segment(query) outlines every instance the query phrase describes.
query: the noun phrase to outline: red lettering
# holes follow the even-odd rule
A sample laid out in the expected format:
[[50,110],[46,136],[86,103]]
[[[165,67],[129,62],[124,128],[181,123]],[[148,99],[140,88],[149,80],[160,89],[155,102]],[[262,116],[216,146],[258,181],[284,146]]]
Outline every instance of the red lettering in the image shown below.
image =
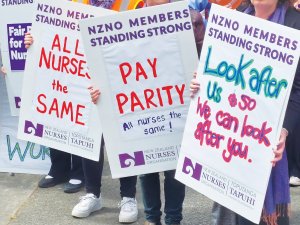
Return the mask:
[[56,112],[56,116],[59,117],[58,107],[58,103],[56,98],[54,98],[54,99],[51,106],[49,111],[49,115],[53,114],[52,113],[52,111],[55,111]]
[[[126,79],[130,74],[132,72],[132,68],[130,64],[127,62],[125,62],[121,64],[120,63],[119,68],[121,73],[122,79],[124,84],[127,84],[127,79]],[[127,72],[125,72],[125,68],[127,67]]]
[[[147,107],[148,108],[150,108],[150,104],[155,107],[157,107],[157,104],[156,104],[152,102],[152,98],[154,97],[154,91],[150,89],[145,89],[144,92],[145,99]],[[148,94],[149,92],[149,96]]]
[[79,53],[78,49],[79,45],[79,41],[77,38],[76,42],[75,51],[75,55],[77,55],[83,57],[84,57],[84,54],[80,53]]
[[256,107],[256,103],[255,99],[250,98],[250,97],[245,95],[241,95],[242,104],[240,101],[238,105],[241,110],[243,111],[247,109],[250,111],[251,111]]
[[53,40],[51,50],[54,50],[55,47],[58,48],[58,51],[61,51],[61,48],[59,36],[60,35],[56,34]]
[[227,150],[223,150],[222,155],[223,158],[225,162],[229,163],[231,160],[233,155],[234,157],[239,156],[239,158],[247,159],[248,151],[248,147],[246,144],[243,149],[243,143],[239,142],[238,142],[230,137],[228,140],[227,145]]
[[122,93],[117,94],[116,96],[118,107],[120,114],[123,114],[124,113],[123,106],[128,102],[128,98],[126,94]]
[[38,95],[38,103],[42,105],[43,107],[43,109],[41,109],[38,107],[36,107],[37,111],[41,113],[45,113],[47,110],[47,106],[42,102],[41,98],[42,98],[46,99],[46,95],[45,94],[42,94]]
[[78,69],[79,67],[78,72],[78,76],[85,77],[86,76],[89,80],[90,78],[91,77],[87,74],[89,73],[83,74],[82,71],[83,70],[85,69],[84,64],[85,66],[86,62],[87,61],[81,60],[79,62]]
[[202,105],[202,103],[200,101],[200,97],[198,97],[197,112],[196,110],[197,115],[200,111],[200,117],[203,117],[203,115],[205,120],[206,120],[210,117],[211,113],[211,109],[207,104],[207,99],[204,103],[204,105]]
[[46,55],[44,47],[42,47],[41,52],[39,63],[39,67],[42,67],[43,63],[44,62],[47,69],[51,68],[50,67],[51,61],[52,52],[50,50],[49,55],[48,59],[47,56],[48,55]]
[[135,107],[139,107],[138,106],[143,110],[145,109],[143,105],[139,99],[139,98],[135,92],[131,92],[131,111],[133,112],[135,111]]
[[77,69],[78,60],[76,58],[72,58],[70,62],[70,63],[73,68],[70,68],[69,70],[71,74],[76,75],[77,73],[78,67]]
[[66,73],[69,73],[69,71],[67,67],[70,63],[70,60],[67,56],[63,56],[62,59],[61,71],[64,72],[65,69]]
[[271,132],[272,131],[272,127],[266,128],[267,122],[264,122],[261,127],[260,129],[246,124],[247,123],[248,115],[245,115],[242,129],[241,133],[241,137],[244,137],[245,135],[251,137],[256,140],[258,140],[259,145],[260,144],[263,143],[266,147],[270,146],[270,142],[267,136],[267,134]]
[[205,144],[212,147],[219,149],[221,140],[224,140],[224,136],[211,131],[210,130],[211,125],[211,121],[207,120],[204,123],[200,122],[199,122],[196,129],[194,133],[194,137],[198,140],[200,141],[200,145],[202,146],[205,139]]
[[168,99],[169,106],[170,105],[174,104],[173,103],[172,97],[170,91],[173,87],[174,86],[169,85],[171,86],[167,86],[160,88],[165,91],[166,91]]
[[221,126],[226,129],[229,130],[231,129],[232,125],[234,126],[233,131],[234,132],[236,133],[238,129],[239,125],[239,122],[237,118],[233,116],[232,117],[229,113],[225,113],[221,110],[217,112],[216,117],[216,121],[219,126]]
[[156,66],[157,58],[154,58],[153,63],[149,60],[151,59],[147,59],[147,61],[151,68],[152,68],[153,75],[156,79],[157,75]]
[[175,88],[179,96],[180,102],[182,104],[184,104],[184,100],[183,96],[185,87],[185,83],[184,85],[183,83],[180,89],[176,84],[175,87]]
[[68,37],[66,37],[68,36],[64,37],[64,43],[63,52],[67,53],[71,53],[71,51],[67,49],[67,41]]
[[[45,113],[48,111],[48,114],[51,115],[54,113],[58,119],[59,118],[64,119],[66,115],[67,116],[71,122],[76,122],[74,123],[85,126],[85,123],[80,120],[80,119],[83,115],[80,110],[85,108],[85,106],[81,105],[76,105],[76,110],[72,102],[67,102],[63,101],[61,105],[60,104],[56,98],[54,98],[50,107],[49,111],[46,104],[42,102],[42,98],[46,99],[46,98],[45,94],[40,94],[38,97],[38,101],[41,106],[42,104],[42,108],[37,107],[37,111],[41,113]],[[75,121],[74,120],[75,117]]]
[[61,112],[60,118],[64,118],[63,117],[66,113],[66,115],[70,114],[68,113],[71,112],[70,115],[71,113],[70,117],[71,115],[71,120],[73,123],[73,107],[72,102],[69,102],[68,104],[65,102],[63,102]]
[[148,78],[146,73],[142,66],[138,61],[136,64],[136,81],[138,81],[141,79],[138,77],[142,76],[146,79],[145,80]]
[[80,113],[80,109],[84,109],[86,107],[82,105],[77,105],[76,112],[76,118],[75,123],[81,125],[85,126],[84,125],[86,124],[84,123],[80,121],[79,122],[79,117],[83,117],[81,116],[84,114]]

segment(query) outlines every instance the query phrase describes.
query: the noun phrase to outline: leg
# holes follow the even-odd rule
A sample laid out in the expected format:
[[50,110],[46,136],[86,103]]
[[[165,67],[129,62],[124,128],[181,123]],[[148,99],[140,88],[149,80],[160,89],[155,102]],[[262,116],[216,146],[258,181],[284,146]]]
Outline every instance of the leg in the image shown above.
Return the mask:
[[38,186],[41,188],[47,188],[52,187],[60,183],[67,181],[69,175],[71,159],[71,154],[67,153],[51,148],[50,151],[51,167],[49,172],[48,175],[44,177],[39,181]]
[[64,188],[64,192],[67,193],[75,193],[79,191],[83,187],[84,183],[83,171],[82,162],[82,157],[77,156],[75,155],[71,155],[71,165],[70,178],[69,182],[65,184]]
[[82,163],[84,175],[85,180],[86,192],[94,194],[98,199],[100,195],[102,173],[104,161],[104,140],[102,135],[102,139],[100,151],[100,158],[98,162],[87,159],[82,158]]
[[166,215],[165,217],[165,221],[166,225],[173,224],[179,224],[183,217],[182,216],[182,207],[185,196],[185,185],[178,181],[174,178],[175,174],[175,170],[170,170],[172,171],[165,171],[164,173],[165,177],[164,184],[165,202],[165,206],[164,211]]
[[103,136],[102,139],[100,153],[100,158],[98,162],[82,158],[82,162],[85,179],[86,189],[87,194],[84,196],[80,198],[80,202],[73,208],[72,212],[72,216],[81,218],[89,216],[91,213],[101,209],[102,207],[100,193],[102,173],[104,160],[104,145]]
[[160,210],[161,206],[160,193],[160,186],[159,173],[152,173],[150,174],[140,175],[140,179],[143,197],[144,209],[145,214],[146,218],[147,221],[160,224],[160,218],[162,214]]
[[50,149],[50,157],[52,165],[48,174],[58,180],[68,179],[66,178],[68,178],[71,166],[71,154],[64,152],[51,148]]
[[300,186],[300,149],[297,147],[300,145],[300,141],[297,135],[298,135],[300,131],[300,127],[298,123],[298,126],[296,126],[295,132],[288,136],[287,145],[287,152],[289,169],[290,179],[290,185],[293,186]]
[[126,197],[131,198],[135,198],[136,190],[137,176],[130,176],[132,177],[128,177],[120,178],[120,192],[121,198]]
[[82,163],[82,157],[74,155],[71,156],[72,161],[71,164],[70,179],[74,179],[84,181],[84,177]]
[[212,214],[212,221],[211,225],[232,225],[237,223],[236,220],[236,213],[235,213],[227,208],[215,202],[213,203]]
[[137,176],[132,176],[130,177],[120,178],[120,192],[122,200],[120,204],[120,208],[119,221],[121,223],[132,223],[136,221],[137,221],[138,214],[137,203],[135,199],[136,189]]

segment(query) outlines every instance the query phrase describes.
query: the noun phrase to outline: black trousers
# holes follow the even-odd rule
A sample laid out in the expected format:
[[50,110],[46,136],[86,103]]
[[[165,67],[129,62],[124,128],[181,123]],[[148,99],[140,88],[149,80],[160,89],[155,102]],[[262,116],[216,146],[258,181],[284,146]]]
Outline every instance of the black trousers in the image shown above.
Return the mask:
[[[104,140],[102,135],[102,139],[100,151],[100,158],[98,162],[87,159],[82,158],[82,162],[85,180],[86,190],[87,193],[92,193],[98,197],[100,196],[102,183],[101,182],[103,168],[104,162],[104,144],[105,146]],[[134,198],[136,193],[136,190],[137,176],[131,176],[133,177],[128,177],[120,178],[120,193],[121,197],[127,197]]]
[[295,176],[299,178],[300,178],[300,140],[299,136],[300,128],[300,124],[298,124],[294,131],[291,135],[288,135],[287,142],[287,152],[289,171],[289,175],[291,176]]
[[300,127],[300,112],[297,106],[298,106],[295,102],[291,101],[290,101],[288,105],[283,126],[288,129],[289,133],[286,144],[287,153],[289,170],[289,175],[292,176],[300,177],[300,141],[299,137]]
[[50,170],[48,174],[58,180],[75,179],[77,179],[83,181],[84,178],[83,173],[82,162],[82,158],[78,156],[74,155],[64,152],[51,148],[50,149],[50,159],[52,164]]

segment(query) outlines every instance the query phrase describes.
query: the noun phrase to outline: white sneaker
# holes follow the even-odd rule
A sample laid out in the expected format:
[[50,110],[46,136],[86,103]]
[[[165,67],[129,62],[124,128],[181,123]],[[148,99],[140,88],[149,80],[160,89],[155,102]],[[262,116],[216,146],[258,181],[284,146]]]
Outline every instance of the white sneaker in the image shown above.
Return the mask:
[[290,185],[293,186],[300,186],[300,178],[293,176],[291,176],[289,182]]
[[138,214],[137,203],[135,199],[136,198],[133,198],[123,197],[122,201],[119,204],[120,211],[119,218],[119,222],[122,223],[132,223],[137,221]]
[[80,202],[73,208],[72,212],[72,216],[80,218],[87,217],[93,212],[94,212],[101,209],[102,208],[101,199],[101,195],[98,199],[94,194],[89,193],[84,196],[80,197]]

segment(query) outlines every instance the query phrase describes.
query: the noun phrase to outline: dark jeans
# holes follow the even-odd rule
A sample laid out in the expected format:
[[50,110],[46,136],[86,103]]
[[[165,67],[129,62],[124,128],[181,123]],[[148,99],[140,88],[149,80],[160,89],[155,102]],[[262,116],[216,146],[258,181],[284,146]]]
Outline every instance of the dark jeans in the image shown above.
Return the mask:
[[[164,211],[166,215],[165,220],[166,225],[173,224],[179,224],[182,219],[182,207],[185,195],[185,186],[174,178],[175,170],[165,171],[164,174],[165,177],[164,182],[165,204]],[[158,223],[160,220],[162,214],[161,210],[160,188],[160,184],[159,173],[153,173],[140,176],[141,185],[143,197],[144,209],[147,221]]]
[[[86,187],[86,192],[88,193],[92,193],[98,197],[100,196],[101,190],[101,181],[104,162],[104,144],[105,146],[104,140],[102,135],[102,139],[100,151],[100,158],[98,162],[87,159],[82,158],[83,167]],[[125,197],[134,198],[136,193],[136,190],[137,176],[131,176],[133,177],[128,177],[120,178],[120,193],[121,197]]]
[[75,179],[77,179],[83,181],[83,177],[82,158],[78,156],[74,155],[51,148],[50,147],[50,152],[51,166],[50,170],[48,174],[49,175],[53,177],[58,180]]
[[298,124],[294,132],[288,135],[287,142],[287,153],[289,170],[289,174],[290,176],[294,176],[300,178],[300,141],[299,136],[300,128],[300,124]]
[[[237,225],[255,225],[257,224],[253,223],[250,221],[239,215],[237,215],[237,223],[238,221]],[[289,217],[279,217],[277,221],[278,225],[289,225]],[[264,222],[262,221],[258,224],[261,225],[268,225]]]

